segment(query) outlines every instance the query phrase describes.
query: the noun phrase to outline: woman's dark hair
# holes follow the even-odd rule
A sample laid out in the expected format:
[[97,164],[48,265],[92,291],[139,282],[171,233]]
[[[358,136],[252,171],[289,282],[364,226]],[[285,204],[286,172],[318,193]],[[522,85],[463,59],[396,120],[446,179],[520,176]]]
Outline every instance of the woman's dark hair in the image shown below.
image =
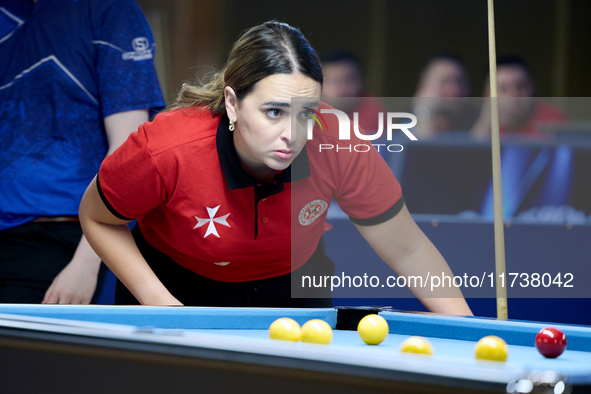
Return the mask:
[[171,110],[193,106],[203,106],[209,109],[214,113],[225,113],[224,90],[226,86],[232,87],[239,100],[246,96],[253,88],[257,82],[268,76],[276,74],[292,74],[298,71],[305,75],[322,84],[323,80],[322,72],[318,56],[307,40],[299,30],[284,23],[271,21],[245,31],[234,44],[231,50],[226,64],[221,71],[213,75],[210,81],[204,84],[197,84],[185,83],[178,95],[175,102],[167,109]]

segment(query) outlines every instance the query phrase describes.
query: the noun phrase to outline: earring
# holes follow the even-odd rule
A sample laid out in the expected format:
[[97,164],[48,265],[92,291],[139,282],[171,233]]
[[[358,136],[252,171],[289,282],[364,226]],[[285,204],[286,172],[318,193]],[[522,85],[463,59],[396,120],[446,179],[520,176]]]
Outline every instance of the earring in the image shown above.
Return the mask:
[[230,119],[229,124],[229,129],[230,131],[234,131],[235,128],[234,121]]

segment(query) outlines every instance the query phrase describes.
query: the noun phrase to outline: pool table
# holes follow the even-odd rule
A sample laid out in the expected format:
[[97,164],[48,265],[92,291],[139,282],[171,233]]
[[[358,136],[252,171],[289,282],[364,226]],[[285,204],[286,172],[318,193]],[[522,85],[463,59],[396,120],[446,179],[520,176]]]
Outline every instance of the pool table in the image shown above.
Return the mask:
[[[216,308],[176,307],[33,305],[6,305],[0,305],[0,393],[15,393],[305,393],[476,393],[497,392],[582,393],[591,391],[591,327],[551,325],[567,333],[568,348],[558,359],[545,359],[534,347],[535,334],[547,324],[539,323],[405,313],[385,310],[378,312],[389,322],[390,334],[379,346],[369,346],[361,341],[356,331],[347,330],[343,309]],[[313,318],[324,319],[334,328],[334,338],[329,346],[269,340],[267,328],[278,317],[290,317],[302,324]],[[485,335],[499,335],[509,344],[509,356],[506,362],[476,361],[473,354],[476,341]],[[427,336],[434,348],[434,356],[401,354],[398,349],[403,340],[414,335]]]

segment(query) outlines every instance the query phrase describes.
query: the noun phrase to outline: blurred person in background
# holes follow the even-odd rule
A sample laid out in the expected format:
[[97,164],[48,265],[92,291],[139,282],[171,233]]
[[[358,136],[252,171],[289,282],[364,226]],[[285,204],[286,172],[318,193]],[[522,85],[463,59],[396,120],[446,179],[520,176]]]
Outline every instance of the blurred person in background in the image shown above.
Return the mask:
[[427,61],[421,71],[412,103],[412,112],[417,116],[418,122],[413,131],[419,139],[434,137],[438,132],[453,131],[468,131],[476,119],[478,110],[472,105],[472,100],[465,98],[470,95],[470,87],[467,69],[464,63],[457,55],[449,53],[442,53],[433,56]]
[[[536,92],[535,85],[530,68],[523,58],[516,55],[506,55],[497,57],[497,83],[500,133],[518,133],[528,135],[540,135],[544,126],[564,122],[566,118],[565,114],[555,107],[536,98]],[[472,130],[475,136],[488,136],[491,130],[490,102],[485,100],[480,116]],[[490,97],[490,81],[488,76],[483,93],[483,97]]]
[[353,122],[353,113],[357,112],[359,115],[359,126],[367,133],[372,134],[378,130],[379,122],[378,112],[383,112],[385,117],[386,109],[375,96],[368,92],[365,85],[364,73],[359,59],[353,54],[347,51],[339,50],[328,54],[321,59],[324,78],[324,82],[322,95],[330,105],[347,113]]

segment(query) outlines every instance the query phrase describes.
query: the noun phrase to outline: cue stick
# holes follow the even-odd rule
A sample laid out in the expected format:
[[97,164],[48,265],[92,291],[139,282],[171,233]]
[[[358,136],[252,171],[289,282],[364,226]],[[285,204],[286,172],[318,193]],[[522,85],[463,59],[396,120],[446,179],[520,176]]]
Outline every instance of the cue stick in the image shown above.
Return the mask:
[[489,50],[490,87],[491,123],[492,168],[493,184],[494,210],[494,230],[495,252],[496,287],[497,309],[497,318],[502,319],[508,319],[507,296],[506,287],[503,286],[503,278],[506,278],[505,251],[503,219],[501,172],[499,117],[497,95],[497,80],[496,57],[495,38],[494,15],[494,7],[493,0],[488,0],[488,28]]

